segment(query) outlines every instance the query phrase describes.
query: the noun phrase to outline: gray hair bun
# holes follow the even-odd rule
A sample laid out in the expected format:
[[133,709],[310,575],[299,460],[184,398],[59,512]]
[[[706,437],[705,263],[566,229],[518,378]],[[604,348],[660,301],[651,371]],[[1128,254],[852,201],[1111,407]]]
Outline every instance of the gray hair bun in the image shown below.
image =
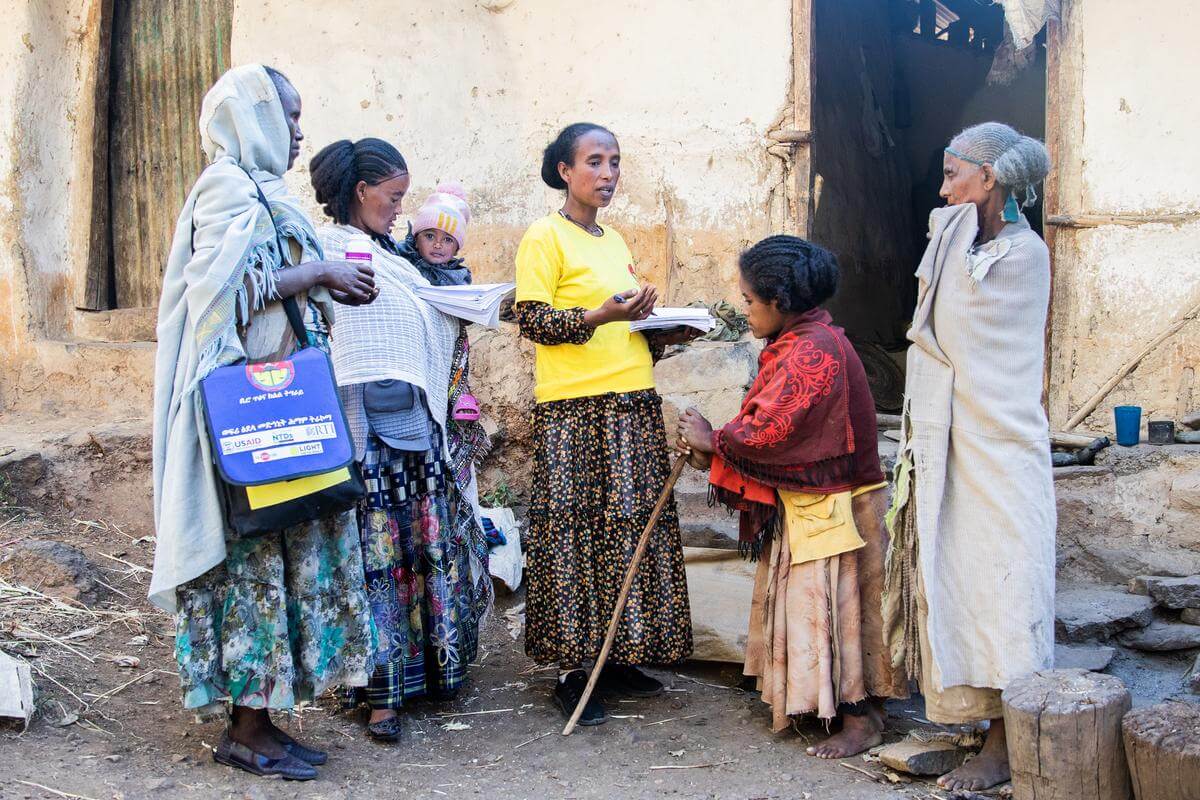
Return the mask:
[[957,135],[950,143],[950,149],[977,162],[991,165],[1001,186],[1011,191],[1027,207],[1036,200],[1035,185],[1043,181],[1050,169],[1050,160],[1045,146],[1041,141],[1021,134],[1009,125],[997,122],[987,122],[967,128]]

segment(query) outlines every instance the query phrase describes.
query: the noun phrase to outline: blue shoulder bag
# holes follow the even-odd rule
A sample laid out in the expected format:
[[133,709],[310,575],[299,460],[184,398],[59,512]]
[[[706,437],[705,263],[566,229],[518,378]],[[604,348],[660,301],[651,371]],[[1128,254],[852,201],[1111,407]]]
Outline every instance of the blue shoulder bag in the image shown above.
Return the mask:
[[[215,369],[200,385],[212,455],[223,492],[229,528],[244,537],[279,531],[352,508],[366,494],[328,356],[318,348],[309,347],[306,330],[294,296],[281,301],[299,349],[284,361],[243,363]],[[270,205],[255,181],[259,200],[270,214]],[[277,227],[276,240],[281,256],[284,251]]]

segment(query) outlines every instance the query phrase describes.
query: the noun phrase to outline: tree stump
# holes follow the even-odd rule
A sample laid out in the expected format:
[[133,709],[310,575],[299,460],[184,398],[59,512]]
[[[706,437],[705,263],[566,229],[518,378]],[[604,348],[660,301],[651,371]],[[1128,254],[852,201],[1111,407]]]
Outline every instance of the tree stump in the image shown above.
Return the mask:
[[1121,734],[1121,721],[1131,706],[1130,695],[1120,680],[1112,676],[1075,669],[1043,671],[1013,682],[1002,694],[1009,757],[1015,800],[1127,800],[1131,797],[1129,771],[1124,755]]
[[1124,742],[1136,800],[1200,800],[1200,705],[1176,701],[1139,709],[1128,713],[1123,720]]

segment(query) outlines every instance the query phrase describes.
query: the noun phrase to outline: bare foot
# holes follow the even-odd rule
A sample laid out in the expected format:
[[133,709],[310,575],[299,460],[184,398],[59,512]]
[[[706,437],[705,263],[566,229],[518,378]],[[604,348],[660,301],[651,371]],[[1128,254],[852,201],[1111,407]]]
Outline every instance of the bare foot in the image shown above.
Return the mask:
[[1006,738],[1003,719],[992,720],[988,736],[980,753],[963,765],[938,779],[937,783],[940,788],[952,791],[983,791],[1011,779],[1006,746]]
[[859,754],[881,743],[883,727],[873,712],[861,716],[843,715],[842,730],[819,744],[806,749],[807,754],[824,759],[842,759]]

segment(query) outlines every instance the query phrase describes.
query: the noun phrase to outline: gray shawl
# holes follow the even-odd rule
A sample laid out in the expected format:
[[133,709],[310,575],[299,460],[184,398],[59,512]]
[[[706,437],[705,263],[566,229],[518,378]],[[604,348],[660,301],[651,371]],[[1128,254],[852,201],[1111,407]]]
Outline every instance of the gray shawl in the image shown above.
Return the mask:
[[[176,588],[222,563],[225,557],[225,522],[199,400],[198,383],[216,367],[235,363],[247,357],[237,327],[258,319],[274,292],[275,272],[283,266],[320,257],[320,248],[311,224],[283,183],[290,143],[286,120],[274,84],[260,64],[237,67],[224,74],[204,97],[200,119],[201,141],[210,163],[194,185],[180,213],[164,273],[158,318],[153,421],[154,509],[157,541],[149,597],[158,608],[174,611]],[[257,198],[254,182],[260,184],[272,207],[269,216]],[[324,293],[312,295],[332,321],[332,306]],[[278,252],[272,217],[291,252]]]

